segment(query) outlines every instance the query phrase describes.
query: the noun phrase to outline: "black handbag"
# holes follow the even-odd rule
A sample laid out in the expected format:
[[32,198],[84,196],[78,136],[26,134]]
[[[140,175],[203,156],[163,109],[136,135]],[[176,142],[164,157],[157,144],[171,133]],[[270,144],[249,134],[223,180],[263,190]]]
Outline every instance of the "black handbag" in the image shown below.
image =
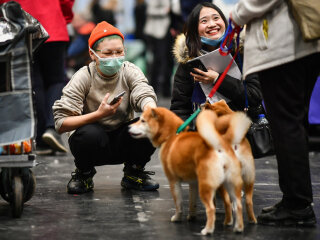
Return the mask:
[[[264,115],[265,114],[260,114],[256,113],[257,116],[251,117],[252,121],[252,123],[248,131],[246,136],[251,146],[252,152],[254,158],[259,158],[267,156],[275,154],[274,153],[274,146],[272,137],[271,133],[271,129],[269,124],[267,120]],[[245,109],[244,111],[248,113],[248,99],[247,95],[246,84],[244,80],[245,96]],[[263,108],[262,104],[260,108]]]
[[274,154],[274,150],[273,141],[271,134],[271,130],[269,124],[262,124],[258,122],[252,122],[252,124],[249,129],[246,136],[251,146],[252,153],[254,157],[255,158],[259,158]]

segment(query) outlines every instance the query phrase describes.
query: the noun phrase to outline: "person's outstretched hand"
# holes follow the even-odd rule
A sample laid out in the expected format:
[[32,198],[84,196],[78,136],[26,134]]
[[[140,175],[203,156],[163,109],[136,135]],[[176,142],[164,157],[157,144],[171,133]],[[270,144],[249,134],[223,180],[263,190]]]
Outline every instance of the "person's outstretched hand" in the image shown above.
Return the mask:
[[240,26],[233,20],[232,16],[232,12],[230,12],[229,18],[232,22],[232,24],[236,27],[242,27]]

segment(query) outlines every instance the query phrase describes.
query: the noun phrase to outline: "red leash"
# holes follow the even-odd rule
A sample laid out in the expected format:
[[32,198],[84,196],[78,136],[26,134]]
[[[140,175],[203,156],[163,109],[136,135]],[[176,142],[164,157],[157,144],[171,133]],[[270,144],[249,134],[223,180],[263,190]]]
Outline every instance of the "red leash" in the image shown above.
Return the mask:
[[[233,43],[232,43],[235,33],[237,33],[237,46],[236,51],[232,59],[224,71],[219,77],[217,81],[214,86],[210,92],[208,96],[208,98],[212,98],[213,94],[214,95],[221,84],[234,61],[239,51],[239,43],[240,33],[242,29],[239,26],[232,29],[231,23],[232,24],[230,20],[229,21],[229,25],[228,27],[226,36],[222,42],[220,46],[219,51],[222,56],[226,56],[231,52]],[[227,47],[227,42],[229,45],[229,47]]]

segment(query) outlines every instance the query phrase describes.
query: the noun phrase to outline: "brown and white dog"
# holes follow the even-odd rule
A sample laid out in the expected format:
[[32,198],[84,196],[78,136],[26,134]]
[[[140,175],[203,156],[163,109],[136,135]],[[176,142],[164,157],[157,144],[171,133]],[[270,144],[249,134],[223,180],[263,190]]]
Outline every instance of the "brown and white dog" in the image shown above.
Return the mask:
[[[232,146],[234,150],[236,156],[241,163],[241,173],[244,185],[244,189],[246,202],[246,208],[248,217],[250,223],[257,223],[254,213],[253,208],[253,194],[255,178],[255,166],[250,144],[248,140],[245,137],[239,144],[235,144]],[[214,111],[217,115],[219,120],[217,122],[216,126],[219,133],[223,135],[227,132],[229,125],[230,121],[227,119],[232,117],[235,112],[230,109],[225,100],[221,100],[217,102],[212,104],[205,103],[204,108],[205,109]]]
[[[215,207],[213,201],[215,195],[220,186],[224,186],[221,190],[226,210],[225,224],[232,225],[233,222],[229,196],[231,198],[236,217],[234,231],[239,232],[243,232],[243,220],[241,198],[241,192],[243,184],[241,173],[241,164],[235,153],[234,148],[239,145],[244,141],[246,133],[250,125],[250,121],[244,113],[235,113],[217,118],[217,114],[211,110],[205,110],[200,113],[196,122],[198,132],[183,132],[177,135],[176,132],[178,128],[183,122],[180,118],[168,109],[159,107],[160,108],[150,108],[143,112],[139,121],[131,125],[129,131],[132,136],[136,138],[148,137],[155,147],[160,147],[160,157],[164,170],[169,182],[171,191],[176,207],[176,214],[172,216],[171,221],[182,221],[182,195],[181,182],[188,182],[190,190],[189,203],[189,212],[188,219],[194,218],[196,214],[196,199],[198,192],[198,187],[200,197],[206,209],[207,220],[205,228],[200,233],[204,235],[213,233],[215,222]],[[217,129],[226,130],[222,135]],[[225,192],[225,188],[229,194]]]

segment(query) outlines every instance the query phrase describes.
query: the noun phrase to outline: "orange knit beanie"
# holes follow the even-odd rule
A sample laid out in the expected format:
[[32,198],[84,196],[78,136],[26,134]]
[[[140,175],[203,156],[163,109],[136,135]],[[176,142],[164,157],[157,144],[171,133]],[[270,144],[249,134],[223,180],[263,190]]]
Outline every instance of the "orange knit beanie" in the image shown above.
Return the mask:
[[103,37],[109,36],[112,35],[119,35],[124,41],[124,37],[120,30],[105,21],[103,21],[96,25],[96,26],[92,31],[88,41],[90,48],[91,46],[91,49],[95,42]]

